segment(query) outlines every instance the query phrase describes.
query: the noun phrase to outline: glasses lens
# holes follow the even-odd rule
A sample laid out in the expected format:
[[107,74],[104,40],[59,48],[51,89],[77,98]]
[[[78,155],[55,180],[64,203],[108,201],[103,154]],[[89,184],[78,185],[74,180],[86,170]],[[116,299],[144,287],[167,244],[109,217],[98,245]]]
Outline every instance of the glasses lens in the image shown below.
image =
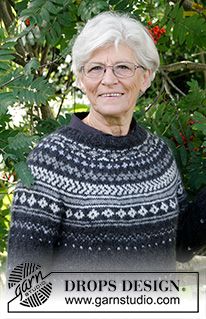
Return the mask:
[[93,78],[100,77],[102,76],[104,72],[104,68],[105,68],[103,65],[94,63],[89,63],[87,64],[86,64],[84,68],[84,72],[87,77]]
[[117,63],[119,64],[115,64],[113,68],[114,72],[114,74],[118,77],[130,77],[134,75],[135,69],[135,65],[132,63]]

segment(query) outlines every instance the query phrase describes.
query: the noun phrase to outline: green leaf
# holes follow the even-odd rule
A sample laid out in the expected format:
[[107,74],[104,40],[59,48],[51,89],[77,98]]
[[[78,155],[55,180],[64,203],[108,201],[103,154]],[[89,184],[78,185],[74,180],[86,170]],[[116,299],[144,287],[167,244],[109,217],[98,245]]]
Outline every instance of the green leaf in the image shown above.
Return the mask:
[[32,70],[38,70],[38,69],[40,65],[39,60],[38,62],[37,58],[34,57],[25,65],[24,70],[25,68],[25,73],[26,75],[30,75],[32,72]]
[[185,32],[184,28],[179,28],[178,31],[178,36],[179,44],[181,45],[185,42],[186,38]]
[[3,92],[1,93],[0,94],[0,108],[4,106],[6,106],[6,107],[15,103],[16,102],[16,98],[14,97],[12,92]]
[[22,161],[15,164],[14,163],[14,167],[18,177],[21,179],[22,183],[28,187],[29,187],[33,184],[34,180],[33,175],[32,177],[31,171],[26,162]]
[[205,136],[206,134],[206,123],[201,124],[197,123],[198,124],[195,124],[191,127],[195,130],[202,131]]
[[0,55],[0,61],[9,61],[14,59],[15,57],[12,55]]
[[58,118],[58,122],[59,122],[61,126],[69,124],[71,119],[71,114],[69,113],[65,114],[64,116],[60,115]]
[[2,28],[0,28],[0,39],[4,39],[5,37],[4,29]]
[[108,9],[108,5],[106,1],[100,1],[102,0],[97,1],[91,0],[82,0],[78,8],[78,15],[81,16],[82,20],[86,21],[92,17],[92,15],[96,15],[96,14],[100,13],[100,12]]
[[41,10],[40,14],[43,20],[45,20],[47,22],[51,21],[50,20],[50,15],[48,11],[45,7],[42,7]]
[[194,118],[196,121],[205,122],[206,124],[206,117],[202,114],[199,112],[195,111],[194,114]]
[[14,51],[13,50],[5,49],[0,49],[0,56],[5,55],[9,55],[14,53]]
[[[43,6],[45,4],[45,0],[32,0],[34,1],[30,1],[29,6],[29,8],[35,9],[33,8],[37,7],[38,8]],[[48,2],[47,0],[46,2]]]
[[28,4],[28,0],[24,1],[18,2],[16,0],[15,5],[15,10],[17,11],[18,15],[20,14],[22,10],[26,9]]
[[63,6],[64,4],[64,6],[71,1],[69,0],[70,1],[66,0],[68,1],[64,0],[51,0],[54,4],[58,4]]
[[7,42],[5,42],[2,46],[2,48],[7,49],[15,47],[16,43],[17,42],[12,41],[9,37],[7,40]]
[[47,40],[52,46],[56,46],[55,45],[59,39],[59,35],[56,33],[55,29],[51,28],[49,33],[45,36],[47,36]]
[[61,28],[58,22],[55,22],[53,26],[53,28],[55,31],[58,38],[61,36],[61,32],[62,32]]
[[20,16],[22,19],[31,18],[31,17],[35,18],[35,14],[36,14],[39,8],[38,7],[35,11],[35,8],[29,8],[22,10],[22,11],[20,15]]
[[8,160],[6,159],[17,161],[18,160],[18,156],[16,156],[16,154],[9,153],[5,153],[3,156],[4,161]]
[[3,70],[4,71],[6,71],[10,69],[10,65],[8,63],[4,62],[0,62],[0,67],[1,71],[0,72]]
[[188,160],[187,152],[184,145],[182,145],[179,149],[181,161],[184,167],[185,166],[187,165],[187,158]]
[[51,133],[57,129],[60,125],[58,122],[53,119],[48,119],[44,120],[40,120],[37,125],[36,128],[37,131],[39,135],[43,135]]
[[1,106],[0,107],[0,116],[1,116],[7,113],[8,106],[7,105],[3,105]]
[[32,142],[35,138],[35,136],[28,136],[21,132],[19,133],[13,137],[9,137],[8,140],[8,145],[9,149],[12,149],[16,150],[20,149],[24,150],[29,150],[32,144]]
[[58,6],[53,4],[51,1],[47,1],[45,5],[46,9],[51,13],[55,15],[60,11],[61,11],[62,8]]
[[178,143],[181,144],[182,144],[182,137],[181,139],[180,133],[175,124],[173,124],[172,123],[171,128],[173,135]]

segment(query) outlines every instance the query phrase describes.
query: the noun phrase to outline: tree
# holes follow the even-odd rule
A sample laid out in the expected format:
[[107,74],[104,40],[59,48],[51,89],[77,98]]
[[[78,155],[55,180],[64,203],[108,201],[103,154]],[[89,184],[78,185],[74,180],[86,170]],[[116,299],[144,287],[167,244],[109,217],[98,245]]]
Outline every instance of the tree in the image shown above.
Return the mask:
[[[10,207],[14,188],[18,177],[29,186],[32,182],[32,177],[26,163],[26,159],[33,146],[43,137],[53,131],[60,126],[69,123],[71,111],[87,110],[87,105],[77,100],[81,97],[81,93],[74,85],[75,79],[70,67],[70,54],[75,35],[83,26],[88,19],[100,12],[108,10],[126,12],[139,19],[147,26],[159,50],[161,59],[161,67],[152,86],[145,95],[137,103],[135,115],[138,121],[167,140],[173,150],[181,171],[186,189],[192,198],[200,188],[206,185],[206,72],[205,56],[206,36],[206,9],[201,2],[185,1],[175,1],[89,0],[1,0],[0,5],[0,146],[1,151],[0,166],[0,187],[1,191],[0,202],[0,253],[5,256],[10,217]],[[21,111],[21,119],[18,124],[14,120]],[[71,102],[68,106],[68,98]]]

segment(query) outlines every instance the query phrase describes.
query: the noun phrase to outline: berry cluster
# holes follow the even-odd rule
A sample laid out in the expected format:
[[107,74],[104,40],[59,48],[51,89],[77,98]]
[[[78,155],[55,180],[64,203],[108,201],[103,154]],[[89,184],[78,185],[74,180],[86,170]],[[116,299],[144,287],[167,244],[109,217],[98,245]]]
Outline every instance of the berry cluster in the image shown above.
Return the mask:
[[157,44],[162,35],[164,35],[166,32],[165,28],[161,28],[157,25],[158,26],[151,27],[152,26],[152,22],[150,21],[149,20],[148,25],[150,28],[148,28],[148,30],[155,44]]

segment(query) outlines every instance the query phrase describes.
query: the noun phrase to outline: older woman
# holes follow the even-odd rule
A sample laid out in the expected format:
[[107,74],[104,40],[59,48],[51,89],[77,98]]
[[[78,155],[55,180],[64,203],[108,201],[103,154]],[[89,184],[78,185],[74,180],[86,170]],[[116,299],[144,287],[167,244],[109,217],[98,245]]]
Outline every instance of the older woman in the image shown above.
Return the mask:
[[194,230],[184,217],[185,195],[179,173],[170,150],[163,140],[145,130],[134,121],[133,114],[137,99],[149,87],[159,65],[159,58],[157,50],[148,32],[141,23],[127,16],[111,13],[103,13],[90,20],[77,37],[73,47],[73,69],[80,87],[87,96],[91,105],[89,114],[74,114],[70,125],[62,128],[42,140],[29,156],[28,163],[36,181],[30,189],[19,183],[16,189],[12,209],[12,219],[9,243],[9,264],[11,268],[17,264],[28,261],[38,262],[47,266],[51,264],[58,270],[111,270],[163,270],[174,269],[176,258],[176,245],[181,248],[181,256],[187,254],[200,244],[198,235],[192,242],[188,233],[193,234],[199,226],[201,241],[206,227],[198,221]]

